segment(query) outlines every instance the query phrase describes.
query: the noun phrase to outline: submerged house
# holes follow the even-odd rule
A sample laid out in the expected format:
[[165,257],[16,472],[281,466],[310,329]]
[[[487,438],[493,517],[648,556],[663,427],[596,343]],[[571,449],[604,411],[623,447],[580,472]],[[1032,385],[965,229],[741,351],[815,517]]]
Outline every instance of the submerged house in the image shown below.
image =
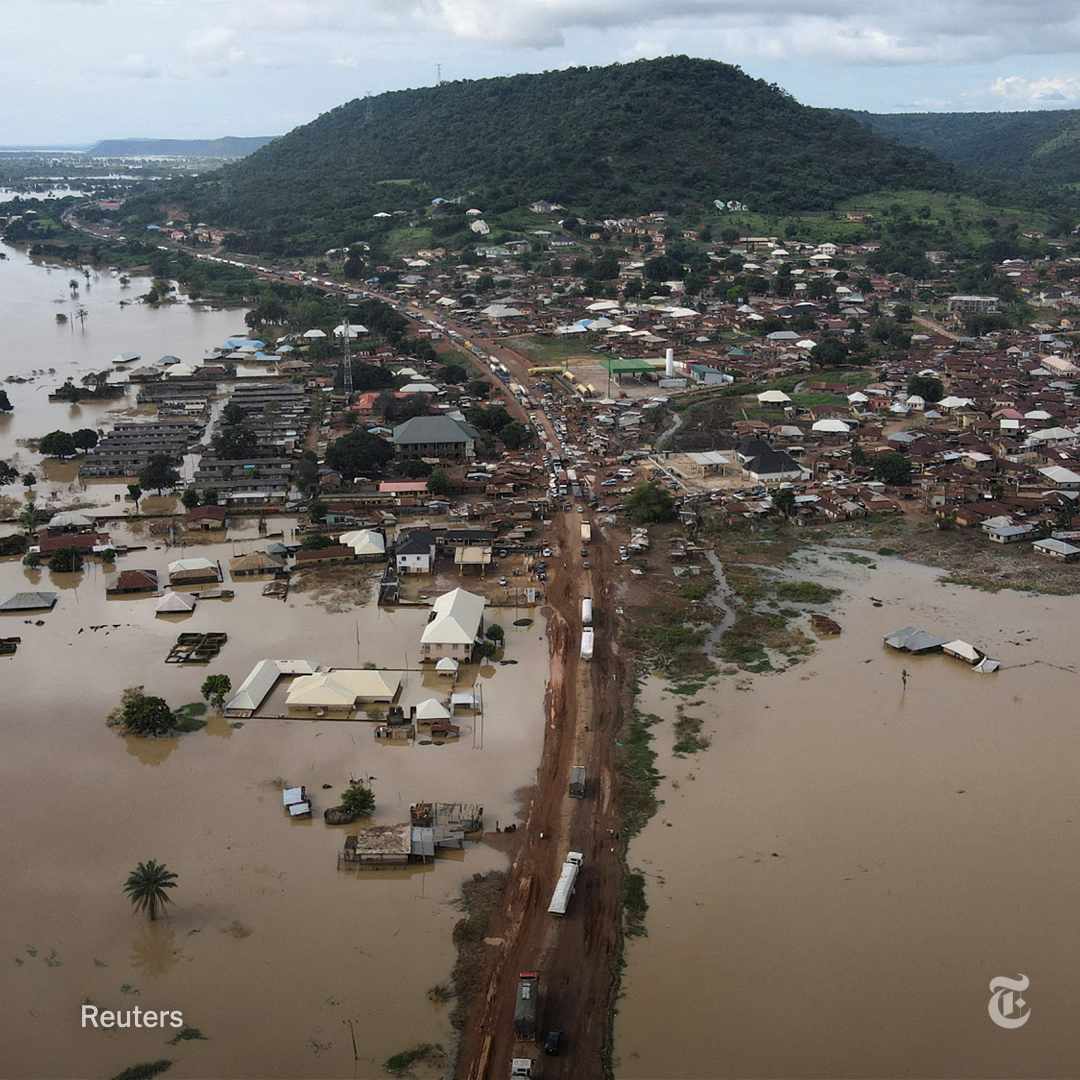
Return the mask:
[[299,676],[316,674],[317,666],[308,660],[287,660],[264,659],[258,662],[231,698],[224,704],[224,715],[231,717],[251,717],[272,690],[281,676]]
[[421,660],[438,660],[445,657],[467,661],[472,659],[473,649],[483,630],[486,599],[482,596],[457,588],[439,597],[434,601],[430,618],[421,636]]
[[330,713],[350,713],[365,702],[393,702],[400,688],[401,678],[399,673],[385,670],[367,669],[339,669],[297,677],[290,685],[286,700],[289,709],[319,715]]

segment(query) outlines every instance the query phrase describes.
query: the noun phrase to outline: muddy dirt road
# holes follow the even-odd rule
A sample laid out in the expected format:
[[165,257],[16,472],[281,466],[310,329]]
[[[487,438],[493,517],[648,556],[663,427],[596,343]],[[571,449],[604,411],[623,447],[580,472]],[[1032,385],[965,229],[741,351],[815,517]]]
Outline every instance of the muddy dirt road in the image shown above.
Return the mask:
[[[625,681],[621,663],[610,643],[613,621],[610,579],[614,564],[608,544],[598,539],[590,549],[591,575],[581,564],[577,540],[579,521],[577,514],[560,514],[556,521],[559,555],[548,598],[553,611],[548,625],[551,663],[544,748],[534,796],[528,809],[524,839],[511,868],[503,904],[490,926],[491,974],[486,994],[472,1007],[463,1037],[457,1075],[465,1080],[508,1076],[511,1056],[540,1058],[539,1046],[514,1041],[513,1019],[518,973],[526,969],[540,972],[540,1032],[561,1029],[566,1043],[561,1056],[543,1058],[543,1078],[597,1076],[604,1074],[618,937],[622,870],[615,833],[614,772],[615,734],[621,721]],[[546,912],[562,860],[569,849],[583,852],[585,865],[567,916],[559,920]],[[592,588],[596,642],[592,663],[580,660],[581,598]],[[586,764],[590,788],[585,801],[568,798],[569,769],[575,764]]]

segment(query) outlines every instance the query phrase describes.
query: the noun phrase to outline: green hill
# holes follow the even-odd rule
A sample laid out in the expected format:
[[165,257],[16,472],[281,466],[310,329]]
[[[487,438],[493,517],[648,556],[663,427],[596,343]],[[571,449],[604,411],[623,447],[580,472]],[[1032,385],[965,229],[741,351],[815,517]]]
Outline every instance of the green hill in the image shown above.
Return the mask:
[[235,159],[243,158],[269,143],[273,137],[226,137],[215,139],[157,139],[137,138],[101,140],[87,150],[88,155],[100,157],[148,157],[167,156]]
[[1017,112],[873,114],[866,112],[843,112],[877,133],[914,147],[927,150],[957,165],[980,170],[992,176],[1013,179],[1023,178],[1046,184],[1069,184],[1080,181],[1080,110],[1041,110]]
[[244,160],[190,183],[183,193],[199,218],[249,232],[252,246],[265,251],[314,251],[366,236],[374,213],[429,206],[433,197],[460,198],[494,216],[542,198],[557,201],[574,213],[615,215],[661,209],[674,213],[700,210],[719,198],[744,202],[754,210],[782,212],[828,208],[846,197],[891,187],[956,190],[957,171],[926,152],[901,148],[836,111],[804,107],[775,85],[749,77],[737,67],[708,60],[670,57],[651,61],[450,83],[354,100],[285,135]]

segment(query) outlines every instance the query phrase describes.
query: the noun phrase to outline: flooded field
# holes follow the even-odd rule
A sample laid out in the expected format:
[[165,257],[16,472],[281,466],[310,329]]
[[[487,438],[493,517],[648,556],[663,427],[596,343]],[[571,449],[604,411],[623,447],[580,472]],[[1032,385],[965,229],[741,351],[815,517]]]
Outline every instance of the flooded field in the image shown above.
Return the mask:
[[[723,1077],[1015,1077],[1080,1075],[1080,1030],[1075,1023],[1080,890],[1073,859],[1080,822],[1080,733],[1074,707],[1080,679],[1071,632],[1080,610],[1075,599],[981,592],[937,584],[938,571],[881,558],[874,570],[825,560],[817,565],[824,583],[848,589],[833,613],[843,626],[843,636],[819,643],[817,654],[778,676],[723,678],[693,698],[686,711],[704,718],[710,749],[687,758],[674,758],[671,722],[655,726],[663,807],[630,849],[629,862],[648,876],[648,938],[632,941],[616,1025],[617,1075],[626,1080]],[[884,650],[881,636],[907,624],[969,639],[1003,661],[1000,673],[984,676],[941,654],[915,657]],[[1031,1022],[1018,1031],[1000,1030],[988,1019],[989,980],[1022,973],[1030,977]],[[653,680],[638,701],[642,710],[671,720],[677,699]],[[799,573],[812,577],[814,558]]]
[[[204,676],[224,671],[236,687],[258,659],[303,657],[327,665],[414,666],[426,609],[386,610],[340,602],[366,571],[345,567],[330,611],[309,591],[293,592],[286,603],[262,596],[259,578],[230,582],[235,600],[203,600],[190,617],[155,618],[153,596],[106,600],[100,565],[74,576],[29,571],[17,561],[0,561],[0,598],[20,590],[57,589],[61,601],[51,613],[0,616],[0,636],[22,635],[16,657],[0,659],[4,706],[0,714],[0,785],[17,812],[0,835],[0,856],[10,871],[1,938],[0,994],[9,1005],[0,1023],[4,1078],[105,1076],[137,1061],[168,1057],[178,1077],[378,1077],[385,1057],[423,1042],[449,1043],[446,1009],[427,1000],[428,989],[447,980],[453,959],[451,929],[460,915],[451,902],[465,876],[503,866],[505,857],[482,844],[423,868],[362,874],[337,871],[336,855],[349,828],[328,828],[320,818],[350,776],[373,777],[378,824],[407,820],[409,803],[419,799],[476,801],[485,805],[487,828],[515,819],[519,789],[532,784],[542,736],[547,653],[542,620],[525,629],[494,613],[506,631],[509,665],[480,668],[486,713],[481,749],[465,720],[462,740],[443,746],[383,746],[368,723],[253,718],[238,726],[214,716],[204,730],[158,742],[123,738],[103,724],[124,687],[141,683],[175,707],[197,701]],[[179,1008],[208,1038],[166,1047],[167,1032],[80,1032],[80,1004],[86,999],[103,1008]],[[151,858],[166,862],[181,878],[168,919],[153,925],[131,912],[120,886],[135,862]],[[230,638],[211,666],[165,665],[164,656],[181,631],[225,631]],[[170,560],[192,553],[222,560],[250,545],[242,542],[130,553],[119,565],[163,569]],[[279,783],[306,784],[315,799],[315,819],[290,821],[281,808]],[[406,674],[405,704],[431,696],[432,676]],[[348,1020],[353,1020],[361,1061],[354,1064]],[[115,541],[139,541],[122,528],[112,530]]]
[[[56,429],[66,430],[107,425],[134,406],[134,391],[129,391],[130,398],[72,405],[47,401],[48,392],[70,378],[77,386],[84,375],[109,368],[112,357],[121,352],[138,352],[143,359],[132,367],[155,363],[167,353],[188,361],[200,361],[205,351],[244,329],[244,310],[208,311],[182,304],[153,308],[134,303],[121,307],[120,300],[134,301],[150,288],[150,279],[133,277],[127,287],[106,270],[91,275],[89,282],[73,267],[48,269],[28,258],[24,251],[0,243],[0,251],[8,257],[0,262],[0,324],[4,327],[0,366],[0,384],[14,405],[14,412],[0,415],[0,457],[23,470],[40,467],[42,458],[18,443]],[[38,483],[39,502],[83,500],[74,462],[47,464],[46,482]],[[111,500],[114,493],[124,491],[123,484],[90,484],[91,498]],[[0,496],[22,495],[21,484],[0,490]],[[10,375],[32,381],[15,383],[4,382]],[[80,307],[88,313],[82,322],[75,316]],[[69,318],[66,324],[56,323],[57,313]],[[80,284],[74,296],[69,282],[74,279]]]

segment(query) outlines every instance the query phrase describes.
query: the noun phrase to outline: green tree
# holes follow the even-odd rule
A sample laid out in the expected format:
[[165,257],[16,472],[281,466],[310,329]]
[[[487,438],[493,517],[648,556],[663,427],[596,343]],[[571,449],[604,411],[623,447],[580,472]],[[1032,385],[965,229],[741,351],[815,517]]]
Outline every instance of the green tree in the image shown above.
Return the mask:
[[354,782],[342,792],[340,807],[353,817],[371,816],[374,812],[375,806],[375,797],[370,787],[360,782]]
[[63,548],[53,553],[49,560],[48,566],[51,571],[59,573],[74,573],[83,570],[84,558],[78,550],[71,548]]
[[167,455],[153,455],[139,474],[139,482],[143,487],[154,489],[160,495],[164,489],[173,487],[180,482],[180,475]]
[[667,490],[652,482],[643,482],[638,485],[627,499],[626,506],[630,519],[637,524],[656,523],[671,521],[674,517],[674,499]]
[[499,438],[507,449],[514,450],[524,447],[530,442],[531,437],[529,429],[519,422],[511,422],[500,429],[498,433]]
[[62,458],[74,456],[77,450],[72,434],[57,430],[44,435],[39,442],[39,451],[46,456]]
[[468,379],[468,371],[462,366],[455,363],[448,363],[440,368],[437,373],[437,378],[444,383],[451,385],[465,383]]
[[144,862],[139,862],[124,882],[123,889],[136,912],[145,912],[151,921],[155,921],[167,904],[172,902],[172,898],[167,891],[176,887],[179,876],[155,860],[151,859]]
[[186,509],[191,510],[199,506],[200,498],[197,490],[193,487],[189,487],[184,490],[180,500]]
[[19,516],[19,520],[22,527],[27,536],[33,536],[36,530],[37,525],[41,519],[43,513],[37,509],[36,500],[31,491],[28,497]]
[[232,688],[231,679],[227,674],[209,675],[203,682],[201,688],[201,694],[204,699],[216,708],[221,709]]
[[72,439],[74,444],[77,449],[85,451],[93,448],[97,445],[99,438],[97,432],[93,429],[87,428],[83,428],[75,431],[72,435]]
[[795,510],[796,503],[794,490],[787,488],[782,488],[773,495],[772,500],[774,508],[786,518],[790,518]]
[[0,461],[0,487],[15,483],[19,478],[19,474],[18,470],[6,462]]
[[498,644],[503,644],[505,637],[505,633],[502,626],[496,624],[492,624],[486,628],[485,635],[488,639]]
[[436,467],[432,472],[428,478],[428,491],[430,494],[444,497],[450,494],[451,490],[451,484],[447,473],[443,469]]
[[935,403],[941,400],[944,395],[944,386],[941,380],[935,377],[915,374],[908,378],[907,385],[907,391],[909,395],[915,395],[921,397],[928,403]]
[[363,431],[355,430],[330,444],[326,453],[326,463],[350,481],[365,473],[380,471],[393,456],[393,447],[383,439]]
[[146,737],[167,735],[175,729],[176,721],[173,712],[162,698],[145,694],[141,686],[127,688],[123,693],[120,705],[110,718],[110,723],[120,724],[126,734]]
[[138,513],[139,503],[143,494],[143,488],[138,484],[129,484],[127,488],[129,496],[135,503],[136,513]]
[[912,473],[911,463],[903,454],[896,452],[888,452],[874,457],[873,466],[873,473],[876,479],[890,486],[900,486],[910,484]]

